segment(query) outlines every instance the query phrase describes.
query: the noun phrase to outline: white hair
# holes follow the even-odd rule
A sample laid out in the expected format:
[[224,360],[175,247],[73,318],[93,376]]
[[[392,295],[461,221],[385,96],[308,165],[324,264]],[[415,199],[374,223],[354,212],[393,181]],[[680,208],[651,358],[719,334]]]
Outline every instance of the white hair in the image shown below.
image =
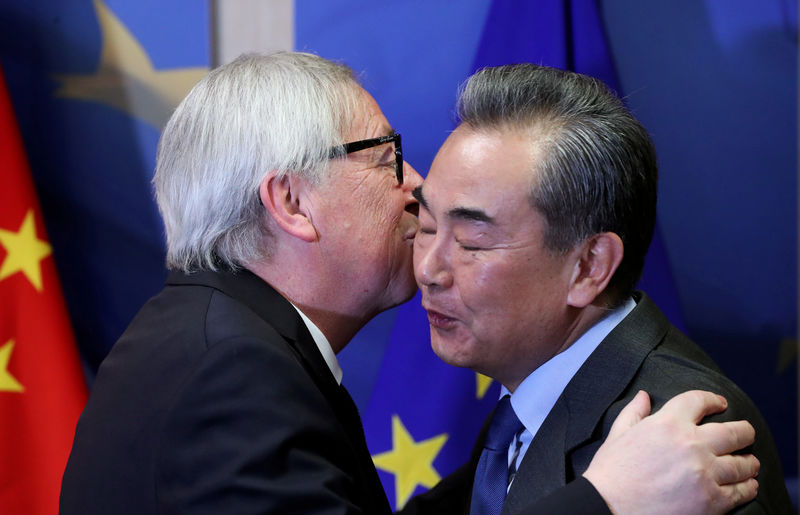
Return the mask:
[[271,239],[265,223],[265,211],[259,200],[259,185],[269,171],[277,170],[279,174],[296,174],[316,183],[327,174],[330,147],[341,145],[359,104],[361,89],[350,68],[310,54],[283,52],[269,55],[243,55],[230,63],[213,70],[194,87],[172,115],[159,142],[154,183],[158,207],[165,223],[167,242],[167,267],[186,271],[215,270],[220,266],[236,269],[246,263],[268,259]]

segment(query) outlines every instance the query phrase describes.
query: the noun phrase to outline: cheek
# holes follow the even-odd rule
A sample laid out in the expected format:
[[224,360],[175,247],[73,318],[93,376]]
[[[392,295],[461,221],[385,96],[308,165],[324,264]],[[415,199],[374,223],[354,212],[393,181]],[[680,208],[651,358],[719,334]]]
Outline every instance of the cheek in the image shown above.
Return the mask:
[[466,254],[456,262],[454,269],[454,280],[463,304],[469,310],[477,314],[491,309],[496,303],[493,299],[498,296],[498,290],[504,290],[503,264],[490,259],[473,257],[473,254]]
[[403,213],[402,205],[398,210],[395,200],[390,192],[381,190],[377,192],[373,191],[370,195],[360,195],[359,198],[353,198],[352,201],[356,205],[354,210],[358,218],[363,221],[364,228],[373,234],[386,234],[392,231],[399,223]]
[[470,327],[477,340],[489,340],[520,323],[520,319],[531,301],[531,286],[529,276],[512,264],[498,259],[474,262],[468,267],[460,267],[462,273],[457,277],[461,301],[469,316]]
[[375,249],[385,244],[386,238],[385,222],[381,218],[379,207],[374,202],[353,198],[353,205],[343,206],[342,212],[344,216],[340,216],[340,227],[347,228],[349,237],[363,252],[369,252],[369,249]]

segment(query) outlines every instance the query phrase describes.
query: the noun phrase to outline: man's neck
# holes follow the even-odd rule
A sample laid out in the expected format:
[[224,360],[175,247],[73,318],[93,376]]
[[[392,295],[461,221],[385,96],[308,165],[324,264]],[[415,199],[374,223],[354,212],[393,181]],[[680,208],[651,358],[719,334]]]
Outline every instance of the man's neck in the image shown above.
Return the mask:
[[503,386],[511,393],[513,394],[521,382],[536,369],[554,357],[562,353],[568,349],[582,336],[610,313],[614,310],[608,307],[604,302],[596,302],[583,308],[573,310],[573,316],[566,322],[560,339],[563,343],[552,355],[530,367],[506,381],[500,381]]
[[[338,310],[329,308],[337,305],[336,293],[332,292],[328,281],[315,278],[314,274],[308,272],[316,268],[298,266],[296,261],[285,266],[274,261],[267,263],[247,264],[246,268],[269,284],[285,298],[304,313],[320,330],[326,337],[334,352],[338,354],[366,323],[370,318],[349,316],[344,309]],[[299,270],[306,270],[302,274]],[[321,306],[328,306],[324,310]]]

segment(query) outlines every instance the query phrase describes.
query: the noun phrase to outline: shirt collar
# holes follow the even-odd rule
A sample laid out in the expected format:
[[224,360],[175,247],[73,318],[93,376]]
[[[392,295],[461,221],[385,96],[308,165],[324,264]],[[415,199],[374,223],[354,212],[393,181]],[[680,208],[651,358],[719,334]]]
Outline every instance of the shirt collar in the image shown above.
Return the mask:
[[319,328],[296,306],[292,304],[304,322],[310,333],[322,356],[334,377],[337,383],[341,385],[343,372],[328,340]]
[[[526,377],[511,396],[511,404],[519,419],[531,434],[534,436],[567,385],[578,370],[602,341],[636,306],[635,300],[629,298],[623,305],[615,309],[579,337],[572,345],[543,364]],[[500,397],[510,392],[505,387],[501,387]]]

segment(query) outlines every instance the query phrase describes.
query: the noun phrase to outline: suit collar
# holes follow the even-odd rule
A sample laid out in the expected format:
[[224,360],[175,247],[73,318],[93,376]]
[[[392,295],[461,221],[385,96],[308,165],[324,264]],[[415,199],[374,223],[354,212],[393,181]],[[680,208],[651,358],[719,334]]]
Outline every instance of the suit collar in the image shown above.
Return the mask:
[[570,413],[570,421],[565,442],[567,452],[589,439],[608,406],[616,400],[630,383],[646,357],[665,336],[670,326],[666,318],[644,292],[634,292],[634,298],[637,302],[636,308],[608,335],[584,364],[565,390],[563,398]]
[[547,417],[527,451],[520,466],[518,474],[504,505],[503,513],[512,513],[531,502],[532,488],[537,497],[545,495],[566,483],[566,456],[577,447],[591,438],[606,410],[624,391],[648,354],[663,339],[669,328],[669,321],[643,292],[634,292],[637,307],[615,328],[608,335],[590,356],[572,379]]
[[296,349],[313,372],[323,391],[338,388],[338,384],[327,364],[324,360],[307,327],[292,304],[268,283],[246,269],[234,271],[229,270],[211,271],[201,271],[188,274],[175,270],[170,271],[166,282],[167,286],[193,285],[213,288],[245,305],[268,323]]

